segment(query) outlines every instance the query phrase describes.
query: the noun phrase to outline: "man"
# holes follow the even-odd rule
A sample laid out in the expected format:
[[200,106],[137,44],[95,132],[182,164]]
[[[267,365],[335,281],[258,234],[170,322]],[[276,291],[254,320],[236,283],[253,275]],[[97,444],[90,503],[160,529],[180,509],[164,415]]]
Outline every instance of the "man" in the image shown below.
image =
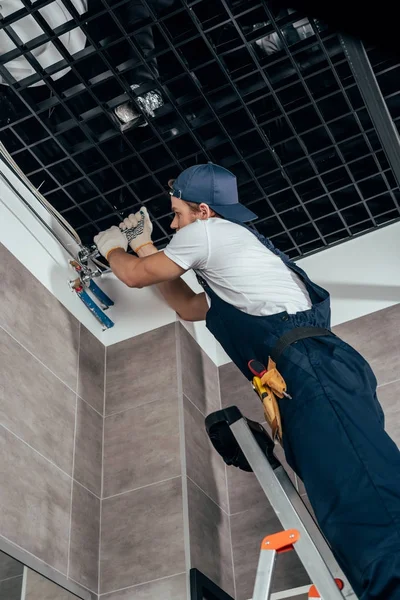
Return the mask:
[[[363,600],[400,598],[400,452],[385,432],[383,413],[376,396],[376,379],[370,367],[357,352],[330,332],[330,301],[328,293],[310,280],[303,271],[275,248],[269,240],[258,235],[241,224],[256,217],[252,212],[240,204],[234,174],[210,163],[189,168],[171,183],[172,209],[175,214],[172,226],[178,232],[163,252],[158,252],[151,241],[152,226],[145,210],[125,220],[120,227],[114,227],[96,236],[95,242],[116,276],[128,285],[137,288],[157,284],[169,305],[185,320],[196,321],[206,319],[207,326],[245,376],[252,379],[247,362],[253,358],[267,365],[269,357],[276,355],[278,341],[285,335],[286,345],[278,360],[277,367],[284,378],[291,398],[283,398],[279,403],[283,429],[283,444],[288,462],[303,481],[319,523],[356,594]],[[190,268],[196,271],[205,290],[203,294],[195,294],[179,277]],[[127,234],[139,258],[127,254]]]

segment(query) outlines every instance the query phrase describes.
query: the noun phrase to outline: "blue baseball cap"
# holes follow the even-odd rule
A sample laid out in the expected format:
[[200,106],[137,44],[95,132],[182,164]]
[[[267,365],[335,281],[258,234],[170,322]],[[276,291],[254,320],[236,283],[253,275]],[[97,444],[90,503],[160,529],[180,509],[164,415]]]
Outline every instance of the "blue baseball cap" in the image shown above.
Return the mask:
[[218,214],[227,219],[233,219],[243,222],[248,222],[257,218],[257,215],[243,205],[239,203],[238,194],[237,183],[235,175],[226,169],[210,162],[207,164],[198,165],[185,169],[173,182],[170,194],[175,197],[186,201],[199,204],[205,203]]

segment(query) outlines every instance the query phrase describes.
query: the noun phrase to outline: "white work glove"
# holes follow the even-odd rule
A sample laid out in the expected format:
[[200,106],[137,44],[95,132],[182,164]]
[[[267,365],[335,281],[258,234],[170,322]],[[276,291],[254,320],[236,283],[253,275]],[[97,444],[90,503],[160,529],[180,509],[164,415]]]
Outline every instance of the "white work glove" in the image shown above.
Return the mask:
[[112,226],[112,227],[100,233],[94,237],[94,241],[100,253],[108,260],[108,256],[111,251],[117,248],[121,248],[125,251],[127,250],[128,244],[126,237],[122,232],[117,226]]
[[139,249],[148,244],[152,244],[151,236],[153,228],[147,209],[144,206],[140,211],[135,214],[131,214],[120,223],[120,227],[130,246],[134,252],[138,252]]

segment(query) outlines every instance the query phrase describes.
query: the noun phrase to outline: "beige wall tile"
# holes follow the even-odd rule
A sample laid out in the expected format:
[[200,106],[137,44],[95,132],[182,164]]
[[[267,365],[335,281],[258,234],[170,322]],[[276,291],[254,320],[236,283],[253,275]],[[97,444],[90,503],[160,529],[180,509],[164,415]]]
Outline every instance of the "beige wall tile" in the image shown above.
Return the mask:
[[229,363],[219,368],[219,376],[220,382],[222,407],[225,408],[232,406],[237,406],[245,417],[255,421],[262,422],[264,418],[262,405],[259,398],[253,389],[250,381],[246,379],[239,369],[233,363]]
[[224,461],[214,449],[207,434],[205,427],[203,414],[184,396],[183,400],[184,406],[184,421],[187,476],[191,479],[209,496],[221,507],[228,513],[228,504],[227,485],[225,467]]
[[191,568],[195,568],[203,573],[227,593],[233,596],[234,592],[232,553],[229,519],[228,515],[209,498],[192,482],[188,479],[188,500],[190,544]]
[[0,533],[11,541],[65,574],[67,569],[71,492],[71,479],[64,473],[2,427],[0,427],[0,459],[1,468],[0,479],[8,485],[1,485],[0,504]]
[[178,327],[180,342],[182,380],[183,392],[192,402],[205,416],[221,407],[218,374],[218,368],[205,353],[194,339],[180,323]]
[[76,390],[79,335],[79,323],[35,277],[0,243],[0,276],[2,284],[0,288],[0,324],[24,346],[37,357],[52,371],[73,389]]
[[0,581],[6,579],[13,577],[19,576],[23,574],[23,568],[24,568],[23,564],[18,561],[12,557],[0,551]]
[[0,423],[17,435],[71,476],[72,470],[73,448],[76,397],[74,393],[0,327]]
[[77,596],[68,591],[41,575],[29,569],[28,570],[26,580],[26,587],[25,600],[78,600]]
[[94,592],[98,592],[99,547],[100,529],[100,500],[80,485],[74,482],[73,489],[70,550],[69,563],[69,577]]
[[81,324],[79,358],[78,389],[78,395],[80,396],[101,414],[104,414],[104,380],[105,358],[105,346]]
[[230,514],[233,514],[246,511],[251,507],[265,504],[267,501],[264,493],[254,474],[249,472],[246,472],[234,467],[227,467],[227,471],[229,498]]
[[6,580],[0,581],[0,600],[21,600],[22,584],[23,579],[22,576],[19,576],[14,578]]
[[185,568],[182,492],[182,482],[180,477],[143,488],[104,500],[102,508],[101,553],[101,594],[183,572]]
[[177,395],[173,396],[167,388],[157,401],[114,415],[105,418],[104,446],[104,498],[177,476],[181,475],[181,461],[180,454],[178,406]]
[[102,596],[103,600],[189,600],[187,593],[186,573],[174,576],[129,588],[127,589]]
[[374,371],[380,385],[400,379],[400,337],[398,333],[400,329],[400,303],[393,306],[342,324],[333,328],[334,333],[358,350],[370,364]]
[[106,411],[107,415],[162,399],[165,393],[170,397],[177,397],[177,377],[176,354],[175,323],[157,329],[108,347],[107,352],[106,397]]
[[77,409],[74,472],[74,478],[80,483],[98,496],[101,496],[102,465],[103,423],[103,418],[84,401],[78,398]]

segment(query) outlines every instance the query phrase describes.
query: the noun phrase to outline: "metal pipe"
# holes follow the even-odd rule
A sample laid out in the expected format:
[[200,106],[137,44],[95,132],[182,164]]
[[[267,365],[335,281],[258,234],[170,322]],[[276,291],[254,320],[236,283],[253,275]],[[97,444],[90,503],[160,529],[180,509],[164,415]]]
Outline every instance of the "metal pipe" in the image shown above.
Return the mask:
[[[3,172],[2,173],[0,169],[0,177],[13,192],[29,210],[39,221],[48,231],[63,248],[72,258],[76,259],[75,255],[62,239],[62,238],[57,235],[48,224],[35,210],[30,204],[23,196],[15,187]],[[5,162],[2,157],[0,157],[2,162]],[[18,173],[14,175],[18,177]],[[65,231],[69,234],[69,232]]]

